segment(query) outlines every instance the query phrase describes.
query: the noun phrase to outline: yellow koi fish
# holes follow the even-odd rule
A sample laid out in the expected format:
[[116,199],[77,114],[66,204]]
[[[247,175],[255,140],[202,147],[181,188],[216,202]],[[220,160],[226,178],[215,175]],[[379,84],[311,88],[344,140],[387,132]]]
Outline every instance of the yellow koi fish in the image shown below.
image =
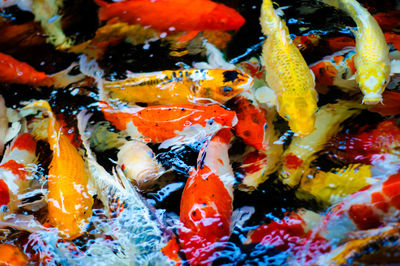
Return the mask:
[[87,185],[89,176],[86,170],[84,161],[77,149],[63,132],[61,125],[56,119],[47,101],[41,100],[27,105],[24,109],[32,108],[44,110],[48,116],[48,141],[53,154],[48,175],[48,213],[50,224],[58,228],[62,237],[69,239],[74,239],[83,233],[92,215],[92,210],[93,200],[88,191]]
[[382,101],[382,97],[381,95],[389,81],[390,68],[389,49],[382,31],[377,22],[371,14],[355,0],[323,0],[324,3],[340,9],[346,12],[355,22],[358,29],[354,33],[356,40],[356,54],[354,60],[356,71],[355,77],[360,89],[364,95],[363,103],[372,105]]
[[268,84],[274,91],[277,97],[279,115],[288,121],[291,130],[301,136],[306,136],[313,132],[315,120],[315,112],[317,109],[317,93],[315,89],[315,82],[312,74],[296,45],[290,38],[288,29],[284,21],[279,18],[274,9],[270,0],[264,0],[261,9],[261,14],[260,21],[263,33],[268,36],[267,40],[264,42],[262,55],[266,69],[266,80]]
[[112,98],[117,98],[132,103],[142,102],[152,105],[161,104],[183,104],[200,100],[210,99],[222,103],[224,103],[238,94],[244,89],[248,89],[252,85],[253,81],[251,77],[237,69],[209,69],[205,70],[195,69],[187,70],[170,70],[159,72],[129,74],[127,79],[118,81],[106,82],[102,82],[102,87],[105,93],[109,93]]

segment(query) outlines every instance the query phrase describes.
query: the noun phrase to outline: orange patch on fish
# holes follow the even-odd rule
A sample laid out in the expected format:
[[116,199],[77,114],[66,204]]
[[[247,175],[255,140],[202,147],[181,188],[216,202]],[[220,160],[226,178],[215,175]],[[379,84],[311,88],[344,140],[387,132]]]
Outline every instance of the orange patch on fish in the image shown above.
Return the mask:
[[294,154],[290,153],[285,156],[284,161],[285,166],[289,169],[296,169],[302,165],[303,164],[303,160]]
[[264,135],[267,124],[265,117],[265,111],[257,107],[251,103],[251,101],[242,96],[238,96],[235,100],[235,104],[232,109],[236,112],[238,122],[234,128],[237,136],[241,137],[246,144],[252,146],[258,150],[265,149],[264,140]]
[[335,66],[330,63],[331,62],[322,61],[311,67],[311,69],[315,76],[317,82],[323,84],[329,85],[333,85],[334,81],[335,78],[338,73],[338,71]]
[[235,113],[217,105],[203,106],[191,104],[178,105],[150,106],[150,107],[126,109],[121,111],[114,109],[105,102],[100,102],[99,104],[106,119],[111,122],[114,126],[120,130],[126,130],[129,123],[131,123],[137,128],[138,132],[144,136],[149,142],[160,142],[177,136],[177,132],[181,131],[185,128],[193,125],[198,124],[204,127],[208,124],[217,123],[223,126],[232,127],[235,116]]
[[350,207],[348,212],[349,216],[357,226],[359,229],[364,230],[375,228],[379,227],[381,225],[381,221],[380,217],[372,207],[368,205],[360,204],[355,204]]
[[230,224],[232,209],[232,199],[224,184],[217,175],[212,172],[206,165],[202,168],[191,172],[183,192],[181,200],[180,220],[184,226],[179,232],[179,238],[182,249],[185,253],[188,260],[192,265],[199,265],[206,264],[205,260],[210,257],[213,253],[222,248],[221,246],[211,246],[216,243],[228,240],[230,233]]
[[53,78],[49,77],[46,73],[37,71],[31,66],[23,62],[21,62],[6,54],[0,53],[0,82],[12,83],[23,84],[34,86],[50,86],[53,82]]
[[27,173],[29,173],[25,170],[25,166],[23,164],[19,163],[14,160],[10,160],[0,165],[0,169],[1,168],[11,171],[13,174],[13,175],[17,176],[19,180],[26,180]]
[[12,148],[11,146],[11,151],[15,149],[24,150],[28,151],[29,152],[34,153],[36,149],[36,142],[31,134],[27,133],[25,133],[20,135],[19,135],[13,143]]
[[383,211],[383,212],[387,212],[389,208],[389,205],[385,198],[382,194],[383,193],[377,192],[375,192],[371,194],[371,203],[377,208]]
[[10,201],[10,197],[9,188],[7,184],[5,183],[3,179],[0,179],[0,206],[4,205],[8,205],[8,204]]
[[180,247],[175,237],[174,237],[170,239],[170,240],[167,244],[166,246],[165,246],[161,249],[162,253],[172,260],[175,261],[176,264],[174,264],[179,266],[182,265],[182,262],[178,254]]
[[241,167],[247,174],[251,174],[261,170],[263,165],[264,164],[267,157],[266,154],[263,153],[258,151],[256,151],[246,154]]
[[17,247],[9,244],[0,244],[0,265],[15,266],[22,266],[27,265],[29,261],[28,260],[27,256]]

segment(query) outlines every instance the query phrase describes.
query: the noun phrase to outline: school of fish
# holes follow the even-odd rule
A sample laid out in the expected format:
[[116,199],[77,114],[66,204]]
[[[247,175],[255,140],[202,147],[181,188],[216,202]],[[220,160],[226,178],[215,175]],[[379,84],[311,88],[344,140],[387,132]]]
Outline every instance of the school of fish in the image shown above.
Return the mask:
[[[398,264],[400,243],[400,5],[391,0],[379,7],[377,2],[368,0],[308,0],[301,3],[265,0],[255,4],[244,1],[178,0],[79,0],[68,2],[57,0],[2,0],[0,4],[0,99],[0,265],[313,265]],[[318,12],[329,13],[329,22],[322,22]],[[313,25],[309,18],[321,21]]]

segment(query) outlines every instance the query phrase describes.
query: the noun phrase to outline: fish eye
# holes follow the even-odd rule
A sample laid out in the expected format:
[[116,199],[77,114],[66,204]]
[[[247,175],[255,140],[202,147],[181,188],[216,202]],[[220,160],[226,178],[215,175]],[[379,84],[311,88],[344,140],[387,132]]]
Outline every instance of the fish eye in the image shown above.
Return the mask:
[[222,91],[224,94],[228,94],[233,91],[232,87],[226,86],[225,85],[222,89]]

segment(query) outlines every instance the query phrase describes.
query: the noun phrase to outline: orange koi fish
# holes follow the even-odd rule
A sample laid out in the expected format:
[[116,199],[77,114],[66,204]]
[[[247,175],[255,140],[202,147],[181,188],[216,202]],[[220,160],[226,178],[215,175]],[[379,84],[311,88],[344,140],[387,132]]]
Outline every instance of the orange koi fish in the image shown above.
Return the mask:
[[265,117],[265,111],[257,107],[251,103],[251,101],[242,96],[237,96],[234,104],[233,109],[236,113],[238,121],[234,128],[236,135],[242,138],[245,144],[252,146],[258,150],[261,150],[266,148],[264,141],[264,137],[265,131],[267,124]]
[[54,78],[49,76],[43,72],[39,72],[29,65],[23,62],[19,61],[8,55],[0,53],[0,82],[13,83],[21,84],[25,84],[33,86],[51,86],[54,82]]
[[106,120],[110,121],[118,130],[126,130],[131,137],[135,139],[143,139],[148,142],[159,143],[178,136],[186,132],[190,129],[196,129],[209,135],[224,127],[232,127],[236,124],[236,120],[235,112],[227,110],[217,105],[201,106],[190,104],[178,105],[174,106],[172,105],[130,108],[115,109],[105,102],[99,103]]
[[27,105],[24,109],[32,108],[35,109],[44,109],[49,118],[49,122],[47,130],[48,134],[48,141],[53,154],[48,175],[48,214],[51,225],[57,227],[61,236],[68,239],[73,239],[82,234],[88,224],[89,220],[92,215],[92,208],[93,201],[92,197],[88,192],[87,186],[89,177],[85,167],[84,161],[76,148],[71,142],[63,131],[62,127],[55,117],[48,102],[41,100]]
[[224,103],[238,94],[243,90],[251,87],[253,80],[251,77],[237,69],[209,69],[205,70],[195,69],[181,70],[174,71],[170,70],[159,72],[132,74],[128,74],[128,79],[118,81],[102,82],[102,88],[109,93],[112,98],[117,98],[132,103],[145,103],[153,105],[162,104],[184,104],[200,100],[211,99],[220,103]]
[[18,247],[8,244],[0,244],[0,264],[2,265],[17,266],[23,266],[27,265],[29,261],[27,257]]
[[5,205],[7,206],[8,212],[12,213],[18,209],[21,203],[24,198],[23,194],[29,189],[32,182],[32,178],[30,175],[33,169],[32,165],[35,163],[37,158],[35,154],[36,148],[36,142],[29,133],[25,133],[16,137],[6,151],[0,164],[0,206]]
[[232,209],[234,176],[229,161],[228,152],[229,144],[232,134],[229,129],[223,129],[217,133],[199,155],[200,160],[196,170],[191,171],[182,195],[180,210],[180,220],[183,226],[179,231],[179,240],[182,250],[185,254],[188,261],[191,265],[202,265],[211,264],[212,261],[208,260],[213,253],[223,248],[225,242],[229,240],[230,232]]
[[235,10],[224,5],[207,0],[159,0],[155,1],[149,0],[132,0],[121,2],[108,3],[102,0],[94,1],[100,6],[99,13],[98,12],[100,21],[108,20],[117,17],[123,22],[131,24],[140,24],[144,26],[149,26],[161,32],[167,32],[181,31],[192,32],[189,36],[194,37],[199,31],[206,30],[237,30],[245,23],[245,19]]

